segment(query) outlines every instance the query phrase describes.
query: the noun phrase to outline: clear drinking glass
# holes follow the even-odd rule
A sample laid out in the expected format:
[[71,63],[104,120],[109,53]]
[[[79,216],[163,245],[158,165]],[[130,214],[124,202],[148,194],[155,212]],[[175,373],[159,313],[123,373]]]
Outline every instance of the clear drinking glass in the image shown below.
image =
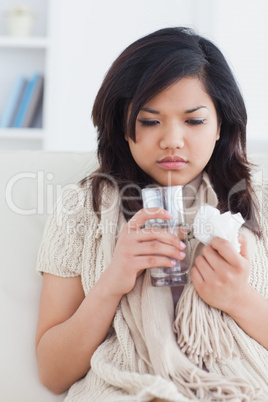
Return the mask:
[[[170,186],[168,187],[148,187],[142,190],[143,207],[147,209],[154,207],[163,208],[171,213],[173,217],[169,220],[155,219],[148,219],[145,224],[146,228],[152,227],[156,230],[162,229],[166,229],[180,238],[185,243],[187,233],[185,219],[185,215],[183,193],[183,186]],[[189,265],[187,255],[187,251],[183,250],[186,254],[184,261],[176,260],[176,265],[173,267],[155,267],[150,269],[152,285],[157,287],[166,286],[183,286],[189,282]]]

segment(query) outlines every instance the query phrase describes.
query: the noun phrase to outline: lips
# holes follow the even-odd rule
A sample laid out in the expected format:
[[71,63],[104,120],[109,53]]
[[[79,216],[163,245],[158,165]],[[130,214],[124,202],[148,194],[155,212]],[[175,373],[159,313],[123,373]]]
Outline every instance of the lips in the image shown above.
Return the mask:
[[165,157],[159,161],[159,163],[166,162],[187,162],[184,159],[178,156],[167,156]]
[[157,162],[160,167],[166,170],[178,170],[186,166],[187,165],[187,161],[180,157],[175,155],[173,156],[169,155],[161,159]]

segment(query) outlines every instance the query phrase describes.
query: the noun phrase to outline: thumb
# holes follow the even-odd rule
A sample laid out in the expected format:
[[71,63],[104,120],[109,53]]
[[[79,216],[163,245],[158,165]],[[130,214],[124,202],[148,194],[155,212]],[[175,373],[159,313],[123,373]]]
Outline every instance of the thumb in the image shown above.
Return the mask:
[[239,233],[238,240],[241,246],[240,253],[241,255],[247,259],[249,259],[248,252],[247,244],[247,240],[245,236],[246,235],[240,234]]

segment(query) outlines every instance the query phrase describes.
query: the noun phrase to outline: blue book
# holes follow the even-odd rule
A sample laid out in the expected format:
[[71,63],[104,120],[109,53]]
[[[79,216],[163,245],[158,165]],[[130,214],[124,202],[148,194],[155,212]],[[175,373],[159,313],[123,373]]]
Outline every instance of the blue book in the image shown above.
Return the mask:
[[3,112],[0,122],[0,127],[3,128],[7,128],[12,126],[12,122],[14,115],[15,112],[18,107],[23,96],[23,94],[26,88],[27,82],[26,78],[22,76],[18,76],[14,82],[9,95],[5,106]]
[[31,102],[31,100],[35,91],[35,88],[38,82],[40,75],[41,74],[34,74],[30,80],[29,80],[27,85],[23,96],[16,116],[15,119],[13,127],[18,128],[22,128],[24,124],[24,121],[26,117],[29,106]]
[[35,85],[27,110],[23,123],[23,128],[33,127],[36,116],[39,111],[39,109],[43,107],[42,103],[43,97],[43,90],[44,76],[40,75]]

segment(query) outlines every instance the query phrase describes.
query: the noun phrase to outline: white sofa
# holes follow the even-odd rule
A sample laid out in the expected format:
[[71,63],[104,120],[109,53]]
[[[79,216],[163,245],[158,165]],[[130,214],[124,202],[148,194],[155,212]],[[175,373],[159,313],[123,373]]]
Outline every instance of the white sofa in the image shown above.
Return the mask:
[[41,385],[38,378],[34,347],[39,301],[42,279],[35,269],[37,253],[48,211],[60,190],[69,184],[75,184],[85,175],[92,170],[96,160],[95,153],[71,153],[24,151],[15,152],[0,152],[1,223],[0,228],[0,242],[2,263],[0,273],[0,314],[1,320],[0,343],[0,402],[47,402],[62,401],[65,395],[55,396]]
[[[2,264],[0,271],[0,314],[1,320],[0,343],[0,401],[7,402],[50,402],[62,401],[65,395],[55,396],[41,385],[38,378],[34,347],[38,309],[42,280],[41,276],[36,273],[35,267],[37,253],[47,215],[60,190],[69,183],[74,184],[91,171],[96,165],[96,158],[94,153],[68,153],[33,151],[17,151],[15,152],[0,152],[1,219],[0,232],[0,241]],[[268,149],[266,153],[252,158],[261,165],[255,170],[258,176],[268,178]]]

